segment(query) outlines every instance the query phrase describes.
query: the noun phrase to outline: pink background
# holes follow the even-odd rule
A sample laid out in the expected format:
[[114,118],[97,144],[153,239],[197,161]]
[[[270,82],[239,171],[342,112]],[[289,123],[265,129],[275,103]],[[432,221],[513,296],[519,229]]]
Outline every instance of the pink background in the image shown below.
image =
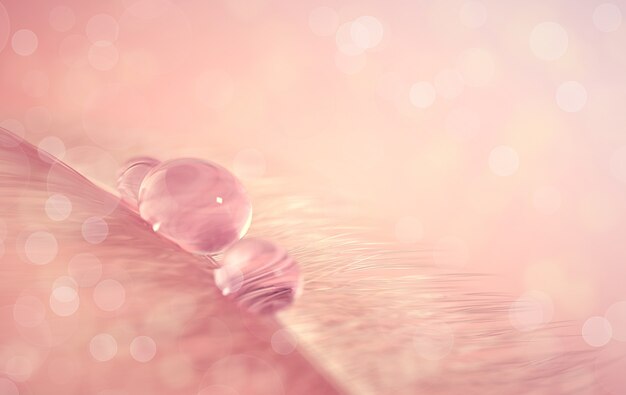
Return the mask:
[[[193,156],[219,161],[249,183],[264,177],[284,177],[327,197],[345,198],[380,223],[377,238],[412,245],[418,242],[453,251],[444,264],[457,271],[495,274],[481,283],[484,291],[509,293],[515,299],[530,294],[542,324],[570,320],[572,333],[586,347],[621,347],[626,339],[626,310],[621,303],[621,315],[606,315],[610,306],[624,300],[626,164],[626,29],[624,1],[490,1],[286,1],[120,0],[100,1],[56,0],[36,1],[0,0],[0,125],[61,158],[102,185],[114,186],[118,165],[134,154],[166,158]],[[605,317],[605,327],[583,326],[591,316]]]

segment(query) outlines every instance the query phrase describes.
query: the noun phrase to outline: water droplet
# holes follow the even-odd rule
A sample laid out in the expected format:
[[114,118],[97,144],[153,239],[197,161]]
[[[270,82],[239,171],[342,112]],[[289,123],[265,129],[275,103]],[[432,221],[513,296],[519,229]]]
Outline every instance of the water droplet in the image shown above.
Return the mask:
[[153,225],[159,233],[180,245],[185,250],[198,254],[210,254],[220,252],[239,239],[247,232],[251,219],[251,206],[250,201],[242,185],[230,172],[218,165],[210,162],[194,159],[177,159],[157,165],[146,177],[141,184],[139,195],[139,211],[142,218]]
[[117,188],[123,200],[136,209],[138,204],[138,197],[141,184],[144,179],[150,170],[151,170],[161,162],[155,158],[147,157],[136,157],[127,161],[119,174],[117,184]]
[[301,290],[301,281],[299,267],[293,258],[289,256],[284,249],[268,241],[252,238],[248,238],[238,242],[226,250],[222,263],[223,266],[214,272],[216,284],[223,294],[232,297],[242,309],[257,313],[272,313],[290,305],[299,294]]

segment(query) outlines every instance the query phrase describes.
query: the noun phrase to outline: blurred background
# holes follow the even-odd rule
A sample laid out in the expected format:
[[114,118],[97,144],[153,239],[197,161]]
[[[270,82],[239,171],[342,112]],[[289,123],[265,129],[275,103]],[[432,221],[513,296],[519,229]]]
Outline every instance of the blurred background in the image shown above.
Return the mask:
[[626,340],[626,292],[624,287],[626,183],[626,29],[624,0],[545,1],[445,0],[436,1],[230,0],[92,0],[0,0],[0,125],[57,156],[102,185],[113,186],[119,165],[131,156],[145,154],[162,158],[193,156],[219,161],[246,181],[267,177],[284,177],[355,204],[380,219],[379,238],[409,245],[424,242],[449,252],[433,260],[456,271],[494,274],[483,283],[486,291],[511,293],[531,311],[511,314],[511,325],[522,331],[562,320],[571,321],[574,334],[585,347],[623,347]]

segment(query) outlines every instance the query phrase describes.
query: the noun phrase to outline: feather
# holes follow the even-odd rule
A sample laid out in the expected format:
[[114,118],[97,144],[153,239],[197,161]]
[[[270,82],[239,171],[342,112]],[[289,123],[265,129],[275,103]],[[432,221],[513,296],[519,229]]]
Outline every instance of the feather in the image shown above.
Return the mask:
[[[6,228],[0,292],[2,348],[0,366],[18,366],[5,374],[20,386],[37,394],[50,393],[81,394],[114,389],[128,393],[227,394],[459,394],[528,394],[535,390],[547,393],[587,393],[595,387],[587,372],[596,355],[578,348],[571,340],[568,323],[557,323],[524,333],[512,328],[508,318],[511,302],[510,296],[480,291],[486,275],[454,272],[439,266],[433,260],[434,247],[424,244],[412,249],[376,239],[377,220],[370,218],[364,208],[331,198],[288,179],[264,178],[248,185],[255,209],[249,236],[267,238],[284,246],[301,265],[304,278],[304,292],[294,306],[273,317],[251,315],[241,311],[215,289],[212,273],[214,261],[186,253],[173,243],[158,236],[138,215],[105,186],[95,185],[68,166],[4,130],[0,136],[0,216]],[[71,276],[70,261],[89,253],[102,266],[97,284],[84,286]],[[46,215],[46,200],[59,193],[71,202],[71,215],[59,222]],[[142,364],[140,350],[133,349],[133,339],[147,335],[157,345],[154,357]],[[106,224],[102,242],[90,244],[88,218],[102,219]],[[103,332],[115,338],[116,347],[99,337]]]

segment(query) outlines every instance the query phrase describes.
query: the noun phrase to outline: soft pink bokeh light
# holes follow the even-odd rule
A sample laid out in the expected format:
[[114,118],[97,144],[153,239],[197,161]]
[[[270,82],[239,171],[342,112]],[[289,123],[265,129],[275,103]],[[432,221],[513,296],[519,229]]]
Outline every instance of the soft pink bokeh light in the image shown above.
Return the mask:
[[[103,186],[114,186],[119,164],[136,155],[150,155],[164,160],[187,155],[219,162],[246,181],[275,177],[297,180],[319,193],[347,200],[381,222],[375,237],[410,245],[423,242],[433,246],[432,260],[447,270],[494,274],[480,283],[484,291],[510,293],[512,306],[532,306],[528,316],[510,312],[512,328],[521,329],[565,321],[571,323],[571,333],[580,345],[601,344],[607,355],[623,355],[624,303],[626,164],[626,112],[622,110],[626,88],[626,30],[624,1],[536,2],[453,0],[409,2],[361,1],[221,1],[115,0],[104,2],[71,0],[43,2],[0,0],[0,125],[66,162]],[[21,238],[27,260],[38,266],[55,258],[59,252],[54,234],[35,229]],[[113,307],[108,280],[97,278],[98,263],[75,266],[84,281],[108,292],[95,305]],[[95,245],[108,231],[99,216],[84,223],[82,237]],[[45,215],[55,222],[73,210],[60,195],[45,205]],[[53,311],[71,311],[72,292],[65,289],[54,301]],[[625,383],[605,374],[597,375],[616,394],[625,389]],[[592,317],[603,317],[612,328],[610,339],[603,339],[602,325],[586,325]],[[18,304],[26,310],[38,311],[40,307],[25,295]],[[97,341],[94,349],[110,351],[109,342]],[[237,361],[224,361],[214,375]],[[10,388],[11,384],[0,379],[0,388]],[[283,340],[276,340],[280,350],[286,350]],[[0,244],[2,252],[16,246]]]

